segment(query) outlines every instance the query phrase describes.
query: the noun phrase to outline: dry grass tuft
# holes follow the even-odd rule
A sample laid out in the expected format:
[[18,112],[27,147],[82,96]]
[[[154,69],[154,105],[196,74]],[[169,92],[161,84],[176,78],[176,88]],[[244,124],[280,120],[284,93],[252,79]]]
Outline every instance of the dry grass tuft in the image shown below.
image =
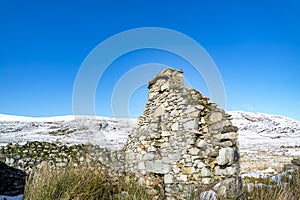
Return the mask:
[[147,194],[146,188],[137,184],[133,177],[118,177],[110,175],[108,170],[98,165],[91,166],[90,164],[80,165],[76,167],[71,162],[66,168],[52,168],[47,164],[44,163],[35,173],[30,175],[25,186],[25,200],[87,200],[85,199],[94,200],[105,199],[109,200],[113,199],[132,200],[152,199],[152,196]]
[[[111,171],[98,164],[96,165],[86,164],[74,166],[76,163],[71,163],[67,166],[63,168],[52,168],[45,162],[41,167],[28,177],[25,189],[25,200],[87,200],[85,199],[94,200],[119,200],[151,200],[155,197],[148,194],[146,188],[138,184],[138,181],[133,177],[124,176],[122,177],[118,177],[111,175]],[[249,179],[248,181],[254,183],[254,186],[250,189],[246,186],[241,195],[234,199],[249,200],[300,200],[300,170],[297,170],[282,178],[281,182],[274,182],[269,179],[257,180],[253,180]],[[201,199],[202,193],[204,191],[208,191],[210,187],[205,188],[199,188],[198,192],[191,192],[191,199]],[[203,197],[206,199],[211,199],[209,198]]]
[[278,182],[272,181],[267,179],[263,181],[258,181],[262,184],[254,183],[254,187],[251,189],[245,188],[242,195],[241,195],[240,199],[255,200],[299,200],[300,198],[300,170],[296,170],[290,175],[285,176],[281,181],[282,182]]

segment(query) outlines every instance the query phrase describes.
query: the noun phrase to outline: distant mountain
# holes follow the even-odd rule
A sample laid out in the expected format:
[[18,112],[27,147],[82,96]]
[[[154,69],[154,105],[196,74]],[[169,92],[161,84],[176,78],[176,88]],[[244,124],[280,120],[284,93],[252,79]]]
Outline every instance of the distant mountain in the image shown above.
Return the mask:
[[36,118],[6,115],[0,115],[0,145],[4,145],[9,142],[14,143],[23,143],[27,141],[54,141],[58,140],[63,142],[76,143],[92,143],[104,147],[115,149],[121,147],[125,141],[127,136],[135,125],[135,120],[131,119],[116,119],[104,117],[83,117],[65,116],[41,118]]
[[[53,141],[58,140],[63,142],[78,143],[84,143],[88,142],[97,145],[114,149],[119,148],[124,144],[128,135],[136,123],[136,119],[116,119],[104,117],[83,117],[65,116],[42,118],[36,118],[5,115],[0,115],[0,146],[10,142],[15,143],[23,143],[27,141]],[[254,169],[265,169],[269,167],[279,170],[284,164],[289,163],[293,155],[300,155],[300,122],[289,118],[261,113],[253,113],[241,111],[231,111],[227,113],[232,115],[232,123],[239,128],[239,137],[242,171],[251,171]]]
[[261,113],[255,113],[240,111],[229,111],[228,113],[232,115],[233,119],[233,123],[239,128],[240,134],[246,134],[250,132],[255,133],[262,137],[266,137],[271,139],[289,137],[299,137],[300,127],[300,121],[297,121],[290,118],[279,116]]
[[267,167],[271,167],[279,171],[284,164],[290,163],[293,156],[300,155],[300,122],[286,117],[279,116],[261,113],[255,113],[240,111],[227,112],[232,115],[233,121],[232,119],[233,124],[239,128],[239,138],[241,159],[242,169],[245,171],[251,171],[254,169],[266,169]]

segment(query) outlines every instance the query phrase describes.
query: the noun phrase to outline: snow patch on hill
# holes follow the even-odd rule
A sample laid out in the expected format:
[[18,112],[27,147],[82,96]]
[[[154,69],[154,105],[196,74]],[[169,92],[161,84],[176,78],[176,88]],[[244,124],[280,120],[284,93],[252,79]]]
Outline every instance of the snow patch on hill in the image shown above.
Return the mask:
[[65,116],[41,118],[36,118],[5,115],[0,115],[0,145],[5,145],[8,143],[23,143],[27,141],[48,141],[46,142],[56,141],[79,144],[77,143],[89,143],[113,149],[120,148],[136,123],[134,119],[116,119],[104,117],[91,117],[83,116],[79,117],[69,116]]
[[278,171],[280,171],[284,164],[290,163],[293,156],[300,155],[300,122],[286,117],[279,116],[261,113],[253,113],[241,111],[230,111],[229,114],[231,114],[233,119],[233,124],[239,128],[239,139],[242,171],[247,172],[255,170],[263,170],[271,167]]

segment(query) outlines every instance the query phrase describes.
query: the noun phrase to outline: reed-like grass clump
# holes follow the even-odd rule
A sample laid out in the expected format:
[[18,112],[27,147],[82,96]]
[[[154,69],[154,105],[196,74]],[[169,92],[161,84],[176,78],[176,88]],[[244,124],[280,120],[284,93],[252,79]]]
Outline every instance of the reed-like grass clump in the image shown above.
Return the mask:
[[88,164],[78,165],[74,163],[69,163],[65,168],[54,168],[44,162],[37,170],[28,177],[25,189],[24,200],[88,200],[101,200],[99,199],[108,200],[114,199],[131,200],[141,200],[143,199],[148,200],[152,199],[151,195],[147,194],[146,188],[138,184],[134,177],[122,176],[121,177],[113,175],[109,170],[98,164],[94,165]]
[[[119,176],[113,175],[112,171],[99,164],[93,164],[87,163],[79,165],[75,163],[69,163],[65,168],[54,168],[46,163],[42,163],[38,169],[28,177],[25,189],[24,200],[31,200],[109,200],[151,200],[155,197],[147,192],[147,188],[139,184],[137,180],[134,176]],[[269,179],[262,179],[256,180],[248,179],[244,187],[242,194],[236,197],[236,199],[247,200],[300,200],[300,170],[296,170],[288,175],[282,177],[280,182]],[[200,199],[204,197],[202,192],[191,194],[191,199]],[[199,191],[208,191],[210,188],[199,188]],[[253,185],[251,188],[247,187],[247,184]],[[209,196],[212,197],[207,199],[214,199],[217,197]]]
[[299,200],[300,198],[300,169],[294,171],[287,175],[282,176],[280,181],[271,180],[270,178],[264,179],[259,181],[255,181],[251,180],[252,184],[252,188],[246,187],[245,186],[243,193],[240,198],[241,199],[252,200]]

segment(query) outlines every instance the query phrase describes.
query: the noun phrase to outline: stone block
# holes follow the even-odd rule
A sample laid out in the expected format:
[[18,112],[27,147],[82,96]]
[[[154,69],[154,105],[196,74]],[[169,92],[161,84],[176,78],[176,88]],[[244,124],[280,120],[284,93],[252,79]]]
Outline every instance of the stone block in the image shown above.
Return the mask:
[[183,124],[184,130],[198,130],[198,121],[196,119],[192,119],[192,120],[187,121],[184,123]]
[[193,174],[195,172],[195,168],[193,167],[183,167],[182,170],[183,173],[189,175]]
[[209,118],[210,122],[213,123],[221,121],[223,117],[223,114],[219,112],[215,112],[211,113],[211,114]]
[[206,149],[208,144],[207,143],[205,140],[199,140],[196,142],[196,146],[202,150],[205,150]]
[[229,165],[233,164],[234,160],[234,150],[232,148],[228,147],[226,148],[224,148],[220,149],[219,154],[218,158],[217,156],[217,161],[218,165]]
[[201,176],[204,177],[210,177],[211,176],[211,172],[208,168],[204,167],[201,169]]
[[227,167],[223,169],[219,167],[221,166],[216,166],[215,169],[215,175],[220,176],[232,176],[236,174],[236,169],[233,167]]
[[201,149],[195,148],[190,148],[188,151],[190,155],[197,156],[199,154],[200,150]]
[[154,118],[158,118],[160,116],[164,114],[165,110],[164,106],[162,105],[161,105],[154,111],[153,116]]
[[144,162],[140,162],[138,165],[138,169],[141,170],[145,170],[145,166]]
[[178,122],[176,122],[172,124],[171,127],[172,131],[178,131],[179,130],[179,126]]
[[162,131],[162,132],[161,136],[165,137],[170,136],[173,134],[169,131]]
[[181,174],[180,176],[179,174],[178,180],[181,181],[185,182],[189,179],[187,179],[187,175],[185,175]]
[[164,184],[170,184],[174,183],[174,178],[171,174],[167,174],[165,175],[164,176]]
[[163,161],[159,160],[154,160],[152,161],[145,161],[146,171],[151,173],[160,174],[166,174],[170,172],[170,164],[164,163]]

